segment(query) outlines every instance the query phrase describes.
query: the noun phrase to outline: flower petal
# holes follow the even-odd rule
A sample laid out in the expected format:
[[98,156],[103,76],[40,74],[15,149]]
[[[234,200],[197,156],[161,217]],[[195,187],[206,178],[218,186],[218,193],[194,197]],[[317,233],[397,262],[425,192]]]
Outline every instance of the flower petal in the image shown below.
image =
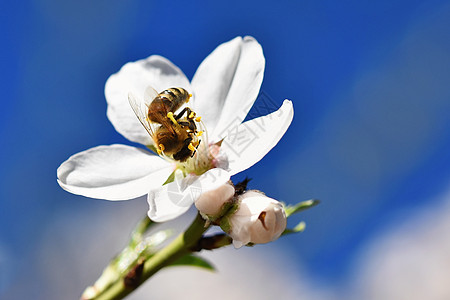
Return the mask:
[[221,147],[228,157],[229,168],[231,176],[250,167],[260,160],[275,146],[284,134],[289,126],[293,118],[293,107],[291,101],[285,100],[280,108],[276,111],[268,115],[251,120],[233,128],[229,129],[226,137],[223,142]]
[[111,200],[129,200],[146,194],[152,188],[158,188],[164,183],[173,170],[174,166],[158,156],[153,155],[144,150],[129,146],[117,145],[99,146],[79,153],[72,156],[59,167],[57,171],[58,183],[65,190],[74,194],[81,195],[92,198]]
[[243,39],[238,37],[217,47],[201,64],[195,74],[192,81],[192,86],[195,92],[195,110],[203,119],[209,132],[210,141],[215,142],[219,140],[223,137],[227,127],[235,123],[240,124],[245,118],[247,114],[257,97],[262,82],[265,65],[265,61],[260,44],[253,38],[248,36]]
[[146,145],[151,145],[152,141],[149,135],[136,117],[128,101],[128,94],[131,93],[136,97],[145,99],[145,92],[148,86],[153,87],[159,92],[172,87],[182,87],[188,90],[191,90],[189,82],[183,72],[175,65],[165,58],[157,55],[153,55],[145,59],[125,64],[118,73],[111,75],[108,79],[105,86],[105,96],[108,104],[107,115],[116,130],[129,140]]
[[192,175],[182,178],[181,171],[176,170],[175,181],[163,186],[159,189],[151,191],[148,195],[149,210],[148,215],[150,219],[156,222],[163,222],[171,220],[185,213],[199,196],[203,193],[217,188],[227,182],[230,178],[230,174],[222,169],[216,168],[208,171],[200,176]]

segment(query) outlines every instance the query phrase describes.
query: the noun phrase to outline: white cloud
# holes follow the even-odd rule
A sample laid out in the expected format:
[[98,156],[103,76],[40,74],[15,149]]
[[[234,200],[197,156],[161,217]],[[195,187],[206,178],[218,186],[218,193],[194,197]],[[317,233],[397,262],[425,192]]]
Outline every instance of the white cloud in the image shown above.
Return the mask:
[[196,269],[183,267],[167,269],[150,280],[143,289],[138,291],[131,299],[135,300],[152,298],[153,299],[240,299],[312,299],[304,278],[300,277],[297,270],[293,270],[282,250],[273,248],[269,251],[255,248],[238,250],[229,247],[203,255],[216,265],[218,272],[214,273]]
[[374,299],[395,300],[400,299],[417,300],[421,299],[433,300],[450,299],[450,188],[438,201],[429,201],[429,206],[423,207],[417,211],[408,213],[408,218],[401,222],[392,222],[386,232],[371,241],[362,251],[357,263],[355,278],[352,282],[356,282],[358,299]]

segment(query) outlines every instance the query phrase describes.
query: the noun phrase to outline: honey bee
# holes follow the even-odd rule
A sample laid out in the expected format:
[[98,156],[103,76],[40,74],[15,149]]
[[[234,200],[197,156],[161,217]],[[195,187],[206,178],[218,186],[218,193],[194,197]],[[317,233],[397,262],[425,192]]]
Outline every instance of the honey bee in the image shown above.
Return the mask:
[[135,113],[154,141],[158,154],[164,153],[165,155],[170,156],[175,160],[183,162],[194,155],[200,143],[199,137],[202,135],[202,131],[198,131],[196,122],[200,122],[200,118],[188,107],[184,107],[179,113],[175,114],[178,109],[180,109],[183,104],[187,103],[192,95],[183,88],[170,88],[159,93],[149,86],[145,91],[143,103],[137,101],[132,94],[129,94],[129,101]]

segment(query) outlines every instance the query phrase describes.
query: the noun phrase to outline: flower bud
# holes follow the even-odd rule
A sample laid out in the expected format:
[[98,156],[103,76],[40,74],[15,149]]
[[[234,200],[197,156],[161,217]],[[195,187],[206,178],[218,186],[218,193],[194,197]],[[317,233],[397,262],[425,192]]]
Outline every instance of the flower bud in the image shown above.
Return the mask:
[[214,219],[220,217],[222,212],[226,208],[226,204],[231,203],[232,199],[234,195],[235,191],[234,187],[228,183],[226,183],[213,190],[207,191],[201,194],[195,202],[196,207],[203,216],[211,217]]
[[285,212],[281,203],[264,195],[264,194],[257,191],[249,191],[238,197],[238,204],[239,206],[236,212],[227,218],[229,227],[227,233],[232,237],[235,248],[238,248],[249,243],[261,244],[270,242],[277,239],[283,232],[286,228],[287,220]]

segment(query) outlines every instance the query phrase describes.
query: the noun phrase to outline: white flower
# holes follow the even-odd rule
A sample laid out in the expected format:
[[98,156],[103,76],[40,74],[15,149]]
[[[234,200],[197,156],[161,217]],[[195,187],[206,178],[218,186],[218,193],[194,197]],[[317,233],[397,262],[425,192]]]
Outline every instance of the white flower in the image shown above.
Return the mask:
[[[225,183],[233,175],[248,168],[257,162],[276,145],[291,123],[293,116],[292,102],[286,99],[281,108],[271,114],[242,123],[257,97],[263,77],[265,62],[261,47],[253,37],[238,37],[217,47],[200,65],[190,83],[181,70],[168,60],[160,56],[154,55],[142,60],[125,64],[119,72],[110,76],[105,85],[105,94],[108,106],[107,115],[116,130],[129,140],[150,147],[154,147],[152,138],[140,123],[128,101],[128,95],[134,95],[139,105],[143,103],[144,91],[150,86],[159,92],[171,87],[182,87],[194,96],[188,106],[201,117],[205,128],[208,143],[202,143],[194,157],[183,163],[134,147],[123,145],[99,146],[73,155],[58,168],[57,173],[59,186],[72,193],[93,198],[111,200],[128,200],[148,194],[150,209],[149,214],[153,220],[158,221],[173,219],[186,211],[201,193]],[[175,181],[161,187],[171,174],[175,176]],[[177,193],[183,197],[172,200]]]
[[233,238],[233,244],[237,249],[251,242],[257,244],[267,243],[276,240],[282,234],[286,227],[287,221],[285,212],[281,203],[275,200],[270,198],[259,192],[253,191],[248,191],[239,197],[239,208],[235,213],[228,217],[229,226],[228,233]]

